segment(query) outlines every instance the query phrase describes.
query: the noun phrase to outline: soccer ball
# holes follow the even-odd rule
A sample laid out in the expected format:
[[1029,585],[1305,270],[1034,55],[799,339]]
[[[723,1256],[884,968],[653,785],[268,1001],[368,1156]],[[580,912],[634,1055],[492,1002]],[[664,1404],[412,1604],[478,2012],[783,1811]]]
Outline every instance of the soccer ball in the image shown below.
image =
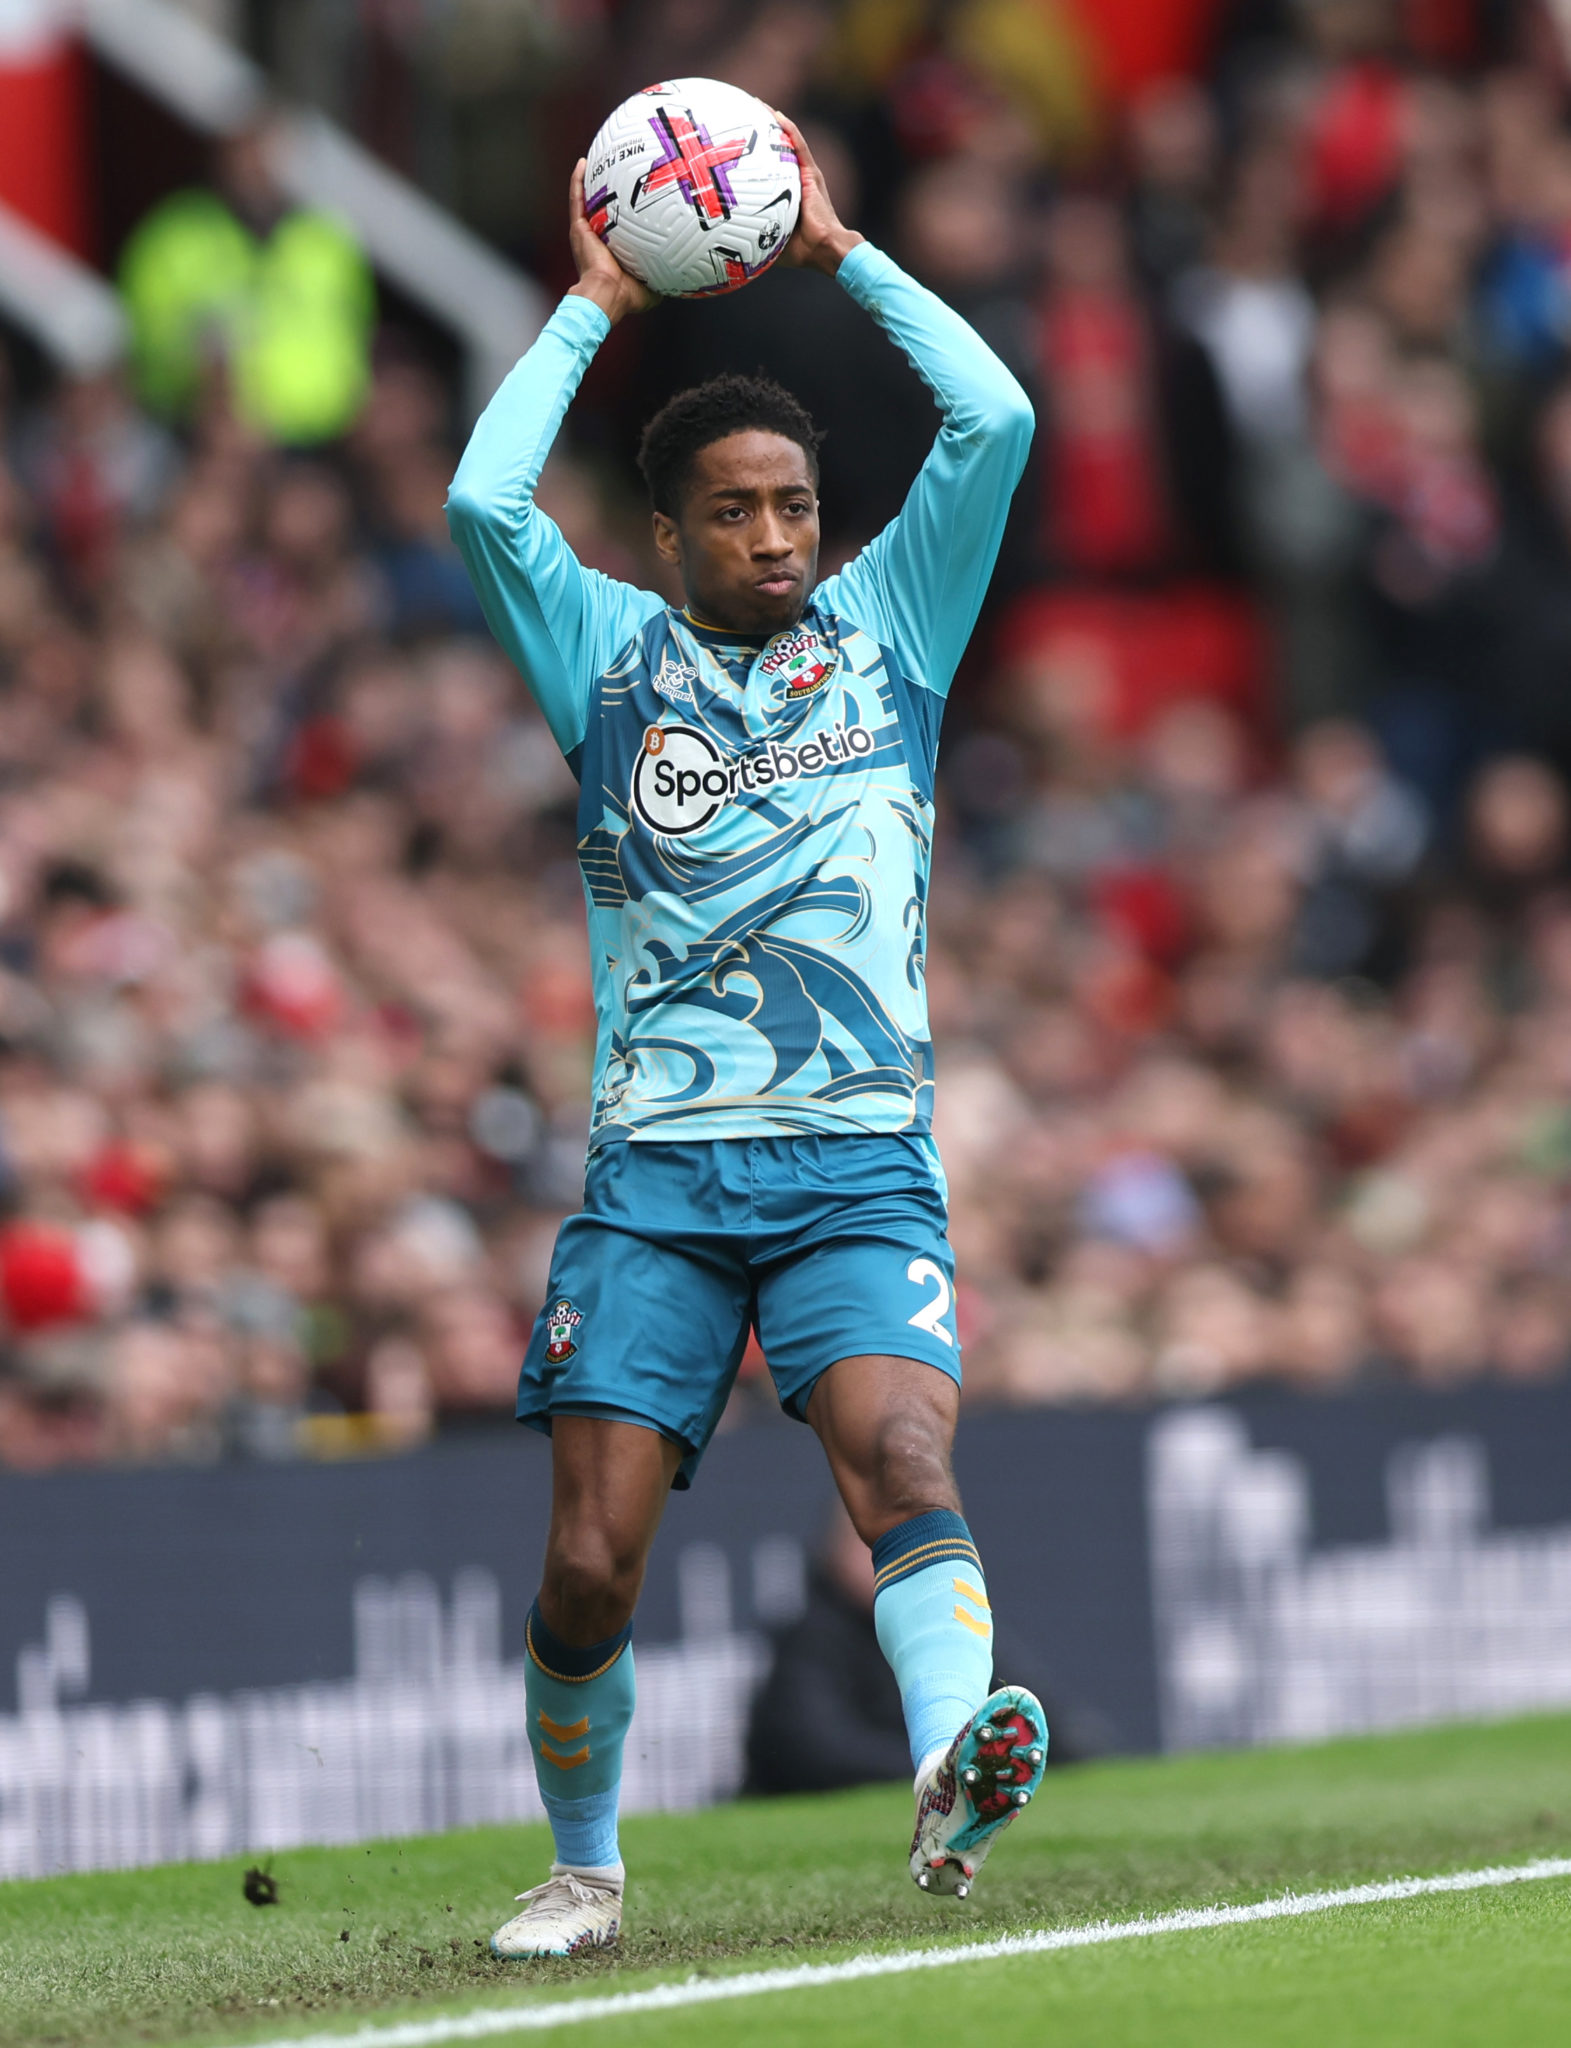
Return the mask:
[[623,266],[661,296],[700,297],[735,291],[768,268],[785,247],[798,221],[801,191],[800,169],[794,148],[771,109],[753,95],[715,80],[692,78],[654,84],[623,102],[598,131],[587,154],[585,199],[588,221]]

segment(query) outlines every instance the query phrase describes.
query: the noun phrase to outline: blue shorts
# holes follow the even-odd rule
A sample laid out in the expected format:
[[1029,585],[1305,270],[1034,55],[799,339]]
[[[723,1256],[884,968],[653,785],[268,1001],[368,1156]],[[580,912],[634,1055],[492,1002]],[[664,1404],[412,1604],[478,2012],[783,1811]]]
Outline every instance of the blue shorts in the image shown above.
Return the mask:
[[554,1414],[598,1415],[650,1425],[685,1448],[676,1485],[687,1486],[727,1402],[751,1329],[755,1328],[782,1406],[799,1420],[820,1374],[844,1357],[879,1354],[909,1357],[960,1380],[945,1188],[933,1141],[919,1133],[675,1142],[624,1141],[605,1147],[589,1160],[583,1211],[563,1223],[554,1252],[546,1304],[535,1324],[520,1376],[517,1418],[548,1433]]

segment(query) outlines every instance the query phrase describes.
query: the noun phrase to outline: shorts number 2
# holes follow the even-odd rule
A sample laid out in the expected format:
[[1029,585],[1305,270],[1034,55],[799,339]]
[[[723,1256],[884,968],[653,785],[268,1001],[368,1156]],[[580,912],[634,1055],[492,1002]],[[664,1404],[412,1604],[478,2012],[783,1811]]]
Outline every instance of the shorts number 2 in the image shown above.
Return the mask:
[[932,1259],[916,1258],[907,1267],[907,1278],[917,1285],[934,1284],[936,1291],[908,1320],[908,1324],[938,1338],[947,1345],[953,1347],[954,1339],[941,1320],[948,1311],[951,1299],[950,1285],[942,1269]]

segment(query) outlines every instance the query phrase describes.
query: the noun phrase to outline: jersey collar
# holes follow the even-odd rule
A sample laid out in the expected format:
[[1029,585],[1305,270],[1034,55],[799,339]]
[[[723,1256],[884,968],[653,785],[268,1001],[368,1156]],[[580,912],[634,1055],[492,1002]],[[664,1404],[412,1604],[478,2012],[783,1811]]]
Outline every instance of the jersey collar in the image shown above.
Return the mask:
[[718,653],[727,652],[752,656],[760,652],[775,635],[751,635],[710,625],[700,620],[684,606],[678,614],[684,626],[700,644]]

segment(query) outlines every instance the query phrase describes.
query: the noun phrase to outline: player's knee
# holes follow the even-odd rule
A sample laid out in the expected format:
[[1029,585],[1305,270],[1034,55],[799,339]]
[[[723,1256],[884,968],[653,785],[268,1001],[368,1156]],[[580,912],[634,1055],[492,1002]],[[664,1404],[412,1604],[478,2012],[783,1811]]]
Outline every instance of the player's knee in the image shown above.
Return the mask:
[[[906,1520],[936,1509],[959,1510],[959,1500],[951,1469],[947,1436],[932,1428],[924,1415],[908,1413],[887,1418],[860,1476],[862,1500],[852,1514],[866,1540],[876,1540],[876,1536]],[[874,1533],[871,1538],[861,1526],[864,1520]]]
[[873,1491],[872,1510],[883,1529],[892,1527],[921,1514],[941,1509],[959,1511],[959,1501],[952,1477],[940,1465],[913,1464],[893,1468],[882,1476],[882,1483]]
[[623,1628],[633,1615],[642,1579],[642,1557],[623,1553],[606,1532],[590,1527],[562,1532],[551,1545],[544,1566],[541,1601],[548,1622],[565,1640],[586,1643],[599,1641]]

